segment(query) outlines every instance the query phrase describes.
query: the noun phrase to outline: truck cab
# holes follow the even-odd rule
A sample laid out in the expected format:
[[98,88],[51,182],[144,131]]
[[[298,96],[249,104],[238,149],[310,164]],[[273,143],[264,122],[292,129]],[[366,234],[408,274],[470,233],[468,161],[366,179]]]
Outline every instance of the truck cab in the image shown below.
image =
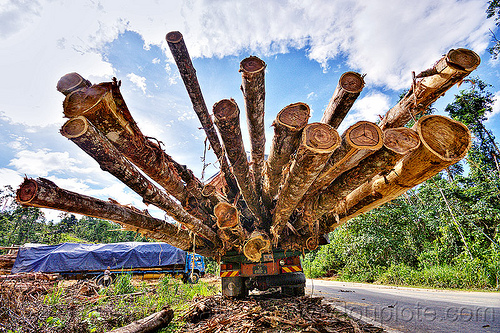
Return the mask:
[[193,283],[193,284],[198,282],[199,278],[204,276],[205,272],[205,264],[203,256],[196,254],[188,253],[186,256],[186,262],[183,281],[186,282]]
[[306,279],[302,269],[300,258],[301,252],[293,251],[274,250],[273,252],[263,254],[261,260],[258,262],[249,261],[245,256],[236,252],[228,252],[222,259],[220,273],[222,285],[222,293],[224,296],[239,297],[247,297],[249,290],[253,289],[266,290],[272,287],[280,287],[283,294],[297,296],[302,296],[305,292],[305,285]]

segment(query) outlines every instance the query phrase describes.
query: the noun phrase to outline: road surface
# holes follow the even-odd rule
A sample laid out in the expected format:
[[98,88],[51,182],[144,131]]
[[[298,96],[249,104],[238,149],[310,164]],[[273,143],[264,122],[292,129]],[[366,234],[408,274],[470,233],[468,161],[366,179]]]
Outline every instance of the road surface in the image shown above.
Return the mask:
[[449,332],[500,333],[500,292],[474,292],[452,291],[373,285],[368,284],[308,279],[306,293],[324,297],[338,308],[349,315],[385,329],[389,332]]

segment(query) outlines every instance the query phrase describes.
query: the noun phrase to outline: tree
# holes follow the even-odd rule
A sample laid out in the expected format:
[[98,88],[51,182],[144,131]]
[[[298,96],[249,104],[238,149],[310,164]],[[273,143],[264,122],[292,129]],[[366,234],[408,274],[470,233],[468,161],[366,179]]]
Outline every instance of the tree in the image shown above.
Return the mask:
[[[487,18],[491,18],[494,17],[495,23],[498,26],[500,26],[500,0],[492,0],[488,2],[489,5],[486,12],[487,14]],[[498,59],[497,58],[500,53],[500,39],[499,41],[493,33],[492,32],[492,37],[494,44],[493,46],[488,49],[493,58],[494,59]]]

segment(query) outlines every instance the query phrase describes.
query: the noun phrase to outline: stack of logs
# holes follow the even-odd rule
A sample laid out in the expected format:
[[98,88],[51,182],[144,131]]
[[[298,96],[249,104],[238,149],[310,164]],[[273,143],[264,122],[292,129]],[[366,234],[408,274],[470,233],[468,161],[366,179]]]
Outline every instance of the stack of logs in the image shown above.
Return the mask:
[[10,274],[11,271],[14,265],[17,256],[17,252],[16,254],[8,254],[0,255],[0,275],[5,274]]
[[305,103],[297,102],[284,107],[273,122],[274,133],[269,154],[265,160],[264,112],[265,98],[265,62],[251,55],[240,63],[245,110],[250,136],[250,162],[244,147],[240,125],[240,109],[234,99],[224,99],[215,104],[210,115],[205,102],[181,32],[169,32],[166,38],[197,115],[220,165],[220,173],[207,184],[203,184],[187,167],[178,163],[161,148],[159,142],[143,135],[133,118],[120,92],[118,80],[93,85],[76,73],[67,74],[58,82],[57,89],[65,95],[64,114],[69,119],[62,127],[61,134],[72,141],[97,161],[102,169],[109,172],[141,196],[145,203],[158,206],[182,226],[151,217],[147,212],[112,201],[104,201],[61,189],[46,179],[26,179],[18,191],[17,200],[24,205],[50,208],[93,216],[118,222],[127,230],[135,230],[147,236],[205,256],[218,257],[231,250],[242,252],[249,260],[259,261],[262,254],[274,248],[304,250],[313,250],[324,241],[322,236],[346,221],[395,198],[464,157],[471,143],[470,132],[463,124],[442,116],[424,115],[410,129],[404,125],[423,114],[433,102],[455,84],[459,83],[479,65],[480,59],[475,52],[464,49],[453,49],[435,63],[433,67],[413,77],[413,83],[407,94],[377,123],[358,121],[339,136],[337,129],[364,87],[364,76],[350,71],[342,75],[320,122],[308,123],[311,108]]

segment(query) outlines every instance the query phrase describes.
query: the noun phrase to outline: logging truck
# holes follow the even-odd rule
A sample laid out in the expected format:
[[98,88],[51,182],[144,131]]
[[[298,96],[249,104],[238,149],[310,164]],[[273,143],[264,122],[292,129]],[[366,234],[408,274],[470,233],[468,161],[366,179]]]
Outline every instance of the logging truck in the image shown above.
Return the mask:
[[[110,82],[94,84],[76,73],[69,73],[58,80],[57,89],[64,95],[63,114],[68,119],[59,132],[96,160],[102,170],[110,173],[139,195],[145,203],[154,205],[166,212],[176,223],[152,217],[148,212],[120,204],[113,200],[105,201],[63,189],[47,179],[25,179],[17,192],[17,199],[22,205],[50,208],[112,220],[122,225],[123,230],[132,230],[182,249],[220,260],[223,294],[230,296],[245,296],[248,289],[280,286],[285,293],[302,294],[305,280],[298,254],[319,248],[325,235],[350,219],[390,201],[460,160],[465,156],[471,144],[471,134],[464,124],[442,116],[425,114],[429,106],[455,84],[459,83],[480,65],[480,58],[474,51],[460,48],[450,50],[431,67],[417,74],[408,72],[411,86],[405,96],[376,123],[360,120],[340,135],[337,130],[365,85],[364,75],[349,71],[342,75],[320,121],[309,123],[311,109],[306,103],[293,101],[278,113],[273,123],[274,133],[267,158],[265,158],[265,62],[253,55],[240,62],[241,84],[250,139],[250,163],[243,145],[240,123],[240,109],[233,98],[223,99],[216,103],[209,113],[182,34],[176,30],[167,34],[166,39],[197,116],[220,166],[220,172],[214,181],[204,184],[190,169],[179,163],[162,149],[159,141],[143,135],[131,114],[120,91],[121,82],[115,78]],[[411,128],[404,127],[411,119],[415,122]]]

